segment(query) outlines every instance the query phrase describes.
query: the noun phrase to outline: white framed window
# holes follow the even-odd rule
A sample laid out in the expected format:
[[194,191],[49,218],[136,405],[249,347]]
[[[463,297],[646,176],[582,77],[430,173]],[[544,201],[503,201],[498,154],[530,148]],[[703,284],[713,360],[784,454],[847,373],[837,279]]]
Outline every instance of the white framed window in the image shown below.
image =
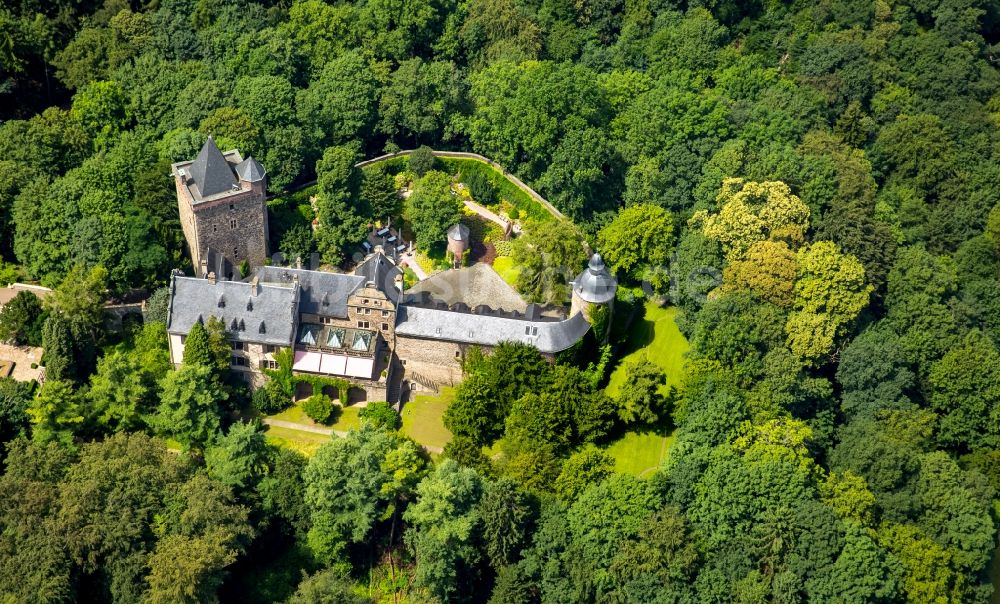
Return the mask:
[[232,366],[237,367],[245,367],[249,364],[246,358],[241,356],[231,356],[231,362]]
[[370,329],[370,325],[369,321],[358,321],[358,327],[362,329]]
[[383,330],[381,331],[388,331],[389,327],[389,324],[387,323],[382,323],[381,329]]

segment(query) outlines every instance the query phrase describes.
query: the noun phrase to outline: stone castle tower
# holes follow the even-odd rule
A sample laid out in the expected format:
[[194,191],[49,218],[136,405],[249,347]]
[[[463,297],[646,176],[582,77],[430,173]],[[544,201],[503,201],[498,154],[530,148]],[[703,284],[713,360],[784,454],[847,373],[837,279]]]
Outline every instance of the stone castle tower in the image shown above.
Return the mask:
[[[572,292],[570,317],[581,311],[587,319],[596,329],[600,327],[604,333],[595,333],[599,339],[605,338],[610,324],[610,314],[612,310],[617,288],[617,282],[614,276],[610,274],[599,254],[595,253],[591,258],[587,269],[580,273],[572,283]],[[595,325],[596,312],[604,312],[603,325],[599,326]],[[606,311],[598,311],[599,308]]]
[[172,173],[175,179],[180,219],[196,275],[200,278],[212,272],[219,279],[239,278],[239,265],[245,260],[252,266],[261,266],[268,254],[268,223],[266,203],[266,174],[262,165],[250,156],[244,159],[237,150],[221,153],[211,135],[194,161],[179,162],[172,165]]

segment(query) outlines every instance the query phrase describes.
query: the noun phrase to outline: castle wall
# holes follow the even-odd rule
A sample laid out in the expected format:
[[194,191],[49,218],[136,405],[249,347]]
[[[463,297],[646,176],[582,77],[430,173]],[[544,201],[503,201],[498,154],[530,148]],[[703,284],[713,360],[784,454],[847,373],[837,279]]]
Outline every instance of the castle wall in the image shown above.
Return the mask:
[[[472,345],[397,335],[395,352],[404,368],[404,379],[417,382],[426,387],[457,384],[462,378],[461,362]],[[489,352],[489,347],[480,347]],[[427,380],[435,384],[427,384]]]
[[195,276],[200,276],[198,272],[201,259],[201,255],[199,251],[198,232],[194,210],[192,206],[192,200],[190,192],[180,176],[175,174],[175,184],[178,204],[179,216],[189,256],[192,260]]
[[267,215],[263,183],[241,183],[244,187],[241,192],[226,196],[218,200],[199,204],[193,209],[200,259],[210,247],[232,262],[234,273],[242,261],[246,260],[253,266],[262,266],[267,256]]

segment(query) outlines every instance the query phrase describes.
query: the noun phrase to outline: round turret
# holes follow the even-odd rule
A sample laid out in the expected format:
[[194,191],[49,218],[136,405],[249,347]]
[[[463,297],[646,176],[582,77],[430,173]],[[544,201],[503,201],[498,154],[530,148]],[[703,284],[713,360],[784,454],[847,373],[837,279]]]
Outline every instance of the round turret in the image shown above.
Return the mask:
[[471,247],[470,238],[470,230],[465,224],[458,223],[449,228],[447,235],[447,250],[453,257],[456,265],[461,263],[465,251]]
[[573,284],[573,295],[580,297],[583,301],[593,304],[605,304],[611,302],[615,297],[617,286],[617,282],[607,269],[600,255],[595,253],[590,260],[588,268],[579,274]]
[[610,310],[616,295],[617,287],[617,279],[609,272],[600,255],[595,253],[591,258],[587,268],[578,275],[572,285],[571,316],[582,311],[588,319],[592,321],[594,307],[603,306]]

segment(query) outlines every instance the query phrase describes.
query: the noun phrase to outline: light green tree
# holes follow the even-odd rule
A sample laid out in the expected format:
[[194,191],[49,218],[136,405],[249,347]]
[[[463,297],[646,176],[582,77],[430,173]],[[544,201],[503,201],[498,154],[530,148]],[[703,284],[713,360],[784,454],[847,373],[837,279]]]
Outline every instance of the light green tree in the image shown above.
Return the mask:
[[866,283],[864,269],[860,262],[853,256],[841,254],[836,244],[828,241],[820,241],[800,250],[797,256],[798,276],[795,285],[795,297],[794,310],[789,316],[785,329],[788,336],[787,344],[792,351],[810,363],[818,363],[822,357],[833,350],[836,339],[844,335],[849,325],[867,304],[873,287]]
[[599,248],[603,258],[613,270],[636,278],[640,276],[644,267],[663,267],[667,265],[674,244],[673,222],[671,214],[661,207],[651,204],[636,204],[622,209],[609,224],[602,228],[598,235]]
[[690,224],[701,227],[707,236],[720,242],[730,260],[744,257],[754,243],[768,239],[784,241],[794,249],[803,243],[809,224],[810,209],[781,182],[748,182],[738,178],[729,178],[724,181],[716,200],[719,209],[718,214],[700,210],[691,217]]

